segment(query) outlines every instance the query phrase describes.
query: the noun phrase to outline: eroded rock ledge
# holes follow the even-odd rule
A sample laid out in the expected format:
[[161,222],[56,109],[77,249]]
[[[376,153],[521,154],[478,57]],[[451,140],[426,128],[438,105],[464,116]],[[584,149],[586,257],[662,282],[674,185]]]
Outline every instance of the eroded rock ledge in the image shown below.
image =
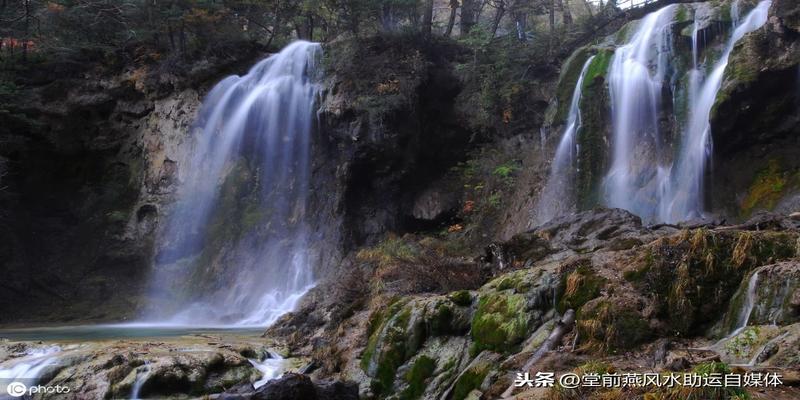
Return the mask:
[[[453,264],[428,258],[431,253],[452,261],[443,243],[408,235],[361,252],[350,260],[364,285],[333,301],[324,298],[341,293],[336,285],[318,289],[326,295],[312,296],[299,312],[288,316],[268,331],[267,336],[287,337],[293,351],[309,356],[319,368],[310,375],[318,379],[338,379],[358,382],[362,398],[434,399],[497,398],[509,385],[514,372],[520,370],[548,337],[556,323],[567,310],[575,311],[576,323],[554,351],[547,352],[536,365],[547,370],[562,371],[601,365],[621,371],[676,367],[691,368],[703,357],[687,358],[685,349],[710,347],[735,330],[754,270],[760,277],[749,329],[760,329],[758,338],[747,349],[717,351],[722,360],[734,364],[747,357],[761,357],[756,366],[779,366],[784,369],[797,368],[798,325],[800,313],[795,301],[800,292],[796,276],[800,222],[775,214],[762,214],[751,222],[736,226],[718,226],[710,223],[681,226],[643,226],[638,217],[619,209],[596,209],[560,219],[490,247],[482,257],[461,260],[459,271],[489,278],[486,283],[450,291],[446,287],[408,285],[415,268],[446,269]],[[726,349],[734,348],[741,340],[733,334]],[[769,349],[753,355],[759,345],[769,342]],[[435,280],[440,276],[432,272],[425,279]],[[758,328],[763,325],[778,324],[773,328]]]

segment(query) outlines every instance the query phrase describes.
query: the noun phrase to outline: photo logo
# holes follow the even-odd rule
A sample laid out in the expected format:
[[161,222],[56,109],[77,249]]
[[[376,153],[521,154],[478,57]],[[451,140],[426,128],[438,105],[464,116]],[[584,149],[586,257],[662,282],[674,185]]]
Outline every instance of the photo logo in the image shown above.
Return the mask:
[[27,393],[27,386],[20,382],[11,382],[7,387],[7,392],[10,396],[15,397],[21,397]]

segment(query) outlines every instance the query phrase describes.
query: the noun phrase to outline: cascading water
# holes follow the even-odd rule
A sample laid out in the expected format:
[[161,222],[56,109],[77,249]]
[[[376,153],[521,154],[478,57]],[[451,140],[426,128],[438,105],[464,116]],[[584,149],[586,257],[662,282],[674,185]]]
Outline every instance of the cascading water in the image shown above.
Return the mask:
[[657,202],[667,170],[662,164],[663,158],[658,119],[662,89],[669,66],[670,46],[670,27],[676,6],[668,6],[646,16],[640,23],[628,44],[617,49],[612,59],[608,75],[612,111],[613,143],[610,169],[605,179],[605,201],[608,206],[627,209],[647,220],[655,219],[657,208],[652,205]]
[[550,175],[537,205],[537,222],[541,224],[548,221],[557,216],[565,214],[573,208],[574,203],[566,200],[573,197],[572,192],[574,185],[576,163],[579,151],[577,141],[577,136],[581,127],[580,103],[584,79],[587,72],[595,56],[590,56],[584,64],[576,84],[572,97],[565,129],[556,151],[551,167]]
[[[629,42],[616,50],[609,71],[609,87],[612,105],[613,143],[610,169],[604,180],[605,205],[627,209],[650,221],[676,222],[702,216],[704,211],[703,191],[704,177],[712,151],[710,115],[724,76],[730,55],[735,45],[744,35],[761,27],[766,22],[771,0],[763,0],[737,24],[720,57],[703,79],[703,67],[698,60],[698,29],[696,21],[692,38],[692,57],[693,67],[689,74],[688,120],[682,134],[677,153],[668,152],[659,133],[662,90],[672,80],[675,67],[670,64],[672,50],[670,34],[676,6],[668,6],[650,14],[642,20]],[[733,7],[732,18],[737,19],[738,7]]]
[[682,146],[682,150],[672,172],[675,178],[671,181],[661,203],[660,219],[667,221],[676,221],[699,215],[703,210],[703,180],[707,164],[712,152],[711,128],[710,121],[711,112],[722,83],[730,55],[735,45],[744,35],[761,27],[766,23],[771,0],[764,0],[753,9],[735,29],[718,61],[690,101],[691,109],[689,115],[689,121]]
[[[254,66],[246,75],[227,77],[214,87],[204,101],[196,123],[197,142],[182,180],[182,191],[161,239],[165,247],[157,257],[154,284],[155,309],[178,304],[178,311],[167,317],[155,313],[149,317],[161,323],[187,325],[266,326],[293,308],[301,296],[313,286],[313,261],[308,247],[311,235],[306,207],[309,193],[311,136],[319,88],[317,64],[321,51],[320,44],[298,41]],[[184,296],[175,298],[176,291]]]
[[43,373],[47,368],[56,364],[58,360],[58,355],[63,350],[57,346],[50,346],[43,348],[37,348],[29,350],[24,357],[13,359],[0,364],[0,396],[5,395],[8,389],[7,385],[15,382],[19,382],[29,386],[37,383]]
[[738,316],[736,325],[732,331],[727,337],[729,338],[737,335],[744,330],[747,326],[756,303],[758,283],[760,269],[756,269],[752,274],[748,282],[748,285],[742,307]]
[[257,389],[265,384],[269,381],[281,377],[284,364],[284,359],[276,353],[270,352],[266,359],[260,361],[252,359],[247,360],[262,374],[260,379],[252,384]]
[[145,382],[151,371],[151,367],[148,361],[145,361],[144,365],[140,366],[136,371],[136,378],[132,386],[131,393],[131,400],[140,400],[140,395],[141,389]]

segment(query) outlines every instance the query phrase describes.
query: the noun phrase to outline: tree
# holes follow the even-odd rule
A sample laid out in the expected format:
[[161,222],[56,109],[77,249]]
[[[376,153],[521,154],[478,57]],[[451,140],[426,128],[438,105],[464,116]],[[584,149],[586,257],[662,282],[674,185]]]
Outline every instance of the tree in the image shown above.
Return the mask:
[[497,31],[506,11],[506,0],[491,0],[487,3],[495,9],[495,13],[493,17],[491,29],[491,35],[492,37],[496,36]]
[[477,0],[462,0],[461,10],[460,29],[460,33],[462,37],[466,36],[470,31],[477,21]]
[[424,36],[430,36],[432,31],[433,16],[434,0],[424,0],[424,6],[422,24],[422,32]]
[[447,37],[451,36],[453,30],[458,9],[460,5],[458,0],[450,0],[450,12],[447,27],[445,32],[445,36]]
[[558,0],[560,8],[562,12],[562,18],[564,26],[567,27],[571,26],[573,21],[572,15],[569,6],[568,0]]

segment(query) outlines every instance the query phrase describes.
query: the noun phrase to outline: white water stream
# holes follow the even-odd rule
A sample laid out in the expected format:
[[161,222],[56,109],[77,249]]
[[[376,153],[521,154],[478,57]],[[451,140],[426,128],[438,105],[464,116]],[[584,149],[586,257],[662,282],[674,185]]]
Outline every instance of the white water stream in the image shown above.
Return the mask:
[[570,212],[574,207],[569,199],[573,198],[577,157],[579,153],[577,138],[581,125],[580,103],[585,76],[595,56],[591,56],[585,61],[575,87],[572,97],[565,128],[555,154],[551,167],[550,174],[537,206],[537,223],[542,224],[557,216]]
[[30,349],[26,352],[25,356],[8,360],[0,364],[0,399],[4,398],[7,393],[9,384],[20,383],[30,386],[38,383],[42,376],[42,373],[49,367],[55,365],[58,361],[58,356],[62,350],[59,346],[49,346],[47,347]]
[[[298,301],[314,284],[313,267],[309,254],[309,219],[318,213],[306,213],[309,191],[311,137],[319,88],[317,66],[321,51],[320,44],[298,41],[255,65],[246,75],[225,78],[211,90],[204,101],[196,123],[198,135],[191,161],[181,178],[183,189],[164,235],[160,239],[167,249],[159,255],[153,280],[154,298],[163,299],[164,304],[153,305],[156,310],[167,308],[179,311],[170,315],[155,314],[146,317],[147,321],[164,325],[219,326],[268,326],[283,314],[294,309]],[[168,297],[175,292],[186,294],[176,299]],[[177,277],[174,271],[182,268],[185,272]]]

